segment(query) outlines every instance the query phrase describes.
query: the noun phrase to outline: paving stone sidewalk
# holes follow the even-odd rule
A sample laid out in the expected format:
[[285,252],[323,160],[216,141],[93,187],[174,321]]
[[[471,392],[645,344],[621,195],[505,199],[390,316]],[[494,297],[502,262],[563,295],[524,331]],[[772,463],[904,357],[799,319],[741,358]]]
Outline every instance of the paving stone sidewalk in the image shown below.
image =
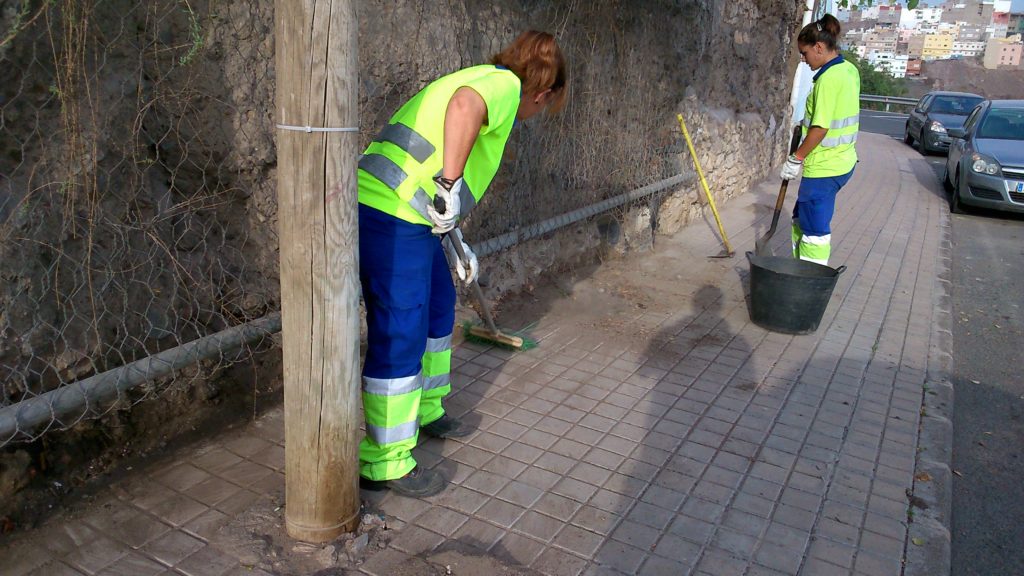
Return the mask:
[[[442,469],[452,482],[443,494],[424,500],[368,495],[370,505],[399,520],[392,543],[358,568],[367,575],[390,576],[410,558],[455,542],[550,576],[617,574],[727,576],[831,575],[894,576],[901,573],[908,531],[908,491],[913,485],[919,426],[943,262],[940,251],[949,216],[927,170],[908,148],[886,137],[862,133],[860,167],[840,197],[833,227],[833,264],[846,266],[818,332],[805,337],[770,333],[750,323],[744,293],[747,260],[709,260],[719,249],[710,227],[698,222],[671,238],[658,238],[655,250],[610,263],[575,278],[562,297],[522,306],[541,346],[516,354],[466,343],[457,348],[449,411],[479,419],[479,431],[463,441],[424,441],[415,453],[421,464]],[[269,493],[279,494],[283,486],[283,431],[280,411],[112,488],[95,511],[67,522],[59,518],[0,552],[1,571],[8,576],[74,574],[169,574],[195,576],[261,574],[210,541],[218,529]],[[727,204],[722,216],[735,246],[750,247],[766,226],[778,187],[771,180]],[[788,251],[788,228],[782,226],[773,243],[779,255]]]

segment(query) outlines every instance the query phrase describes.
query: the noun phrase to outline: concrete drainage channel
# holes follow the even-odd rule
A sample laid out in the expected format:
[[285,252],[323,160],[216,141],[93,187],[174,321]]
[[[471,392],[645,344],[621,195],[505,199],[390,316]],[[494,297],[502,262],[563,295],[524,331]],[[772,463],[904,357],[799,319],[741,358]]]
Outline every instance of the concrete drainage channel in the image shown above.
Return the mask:
[[918,441],[918,452],[912,493],[908,493],[908,530],[905,552],[904,576],[939,576],[951,574],[951,536],[953,428],[952,423],[954,392],[951,376],[953,372],[952,341],[952,308],[950,286],[950,224],[948,212],[944,211],[942,248],[940,252],[935,291],[932,334],[930,340],[925,386],[923,391],[922,412]]

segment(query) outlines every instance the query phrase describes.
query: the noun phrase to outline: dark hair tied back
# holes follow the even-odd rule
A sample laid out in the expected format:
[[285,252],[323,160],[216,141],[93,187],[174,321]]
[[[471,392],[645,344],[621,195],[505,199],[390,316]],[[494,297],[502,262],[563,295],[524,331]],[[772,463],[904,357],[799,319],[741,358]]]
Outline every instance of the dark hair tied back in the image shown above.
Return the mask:
[[838,41],[841,31],[840,23],[835,17],[830,14],[825,14],[822,18],[805,26],[799,34],[797,40],[800,45],[812,45],[818,42],[822,42],[831,50],[838,50]]

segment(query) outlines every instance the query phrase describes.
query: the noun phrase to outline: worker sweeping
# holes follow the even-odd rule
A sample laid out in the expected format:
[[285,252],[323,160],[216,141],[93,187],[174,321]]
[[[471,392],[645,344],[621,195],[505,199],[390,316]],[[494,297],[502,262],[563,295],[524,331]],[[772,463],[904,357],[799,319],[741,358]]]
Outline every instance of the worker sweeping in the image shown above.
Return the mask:
[[857,68],[839,55],[837,41],[841,31],[839,20],[826,13],[821,19],[804,27],[797,37],[798,49],[803,59],[815,73],[813,80],[813,88],[807,99],[802,128],[803,141],[794,153],[789,156],[781,172],[782,179],[791,180],[803,173],[793,214],[792,233],[794,257],[824,265],[828,263],[831,250],[831,224],[837,193],[851,178],[857,159],[855,147],[859,125],[860,76]]
[[[366,434],[359,447],[361,487],[372,490],[389,489],[407,496],[428,496],[443,491],[447,481],[437,472],[418,467],[411,453],[420,432],[436,438],[462,437],[472,432],[471,427],[445,412],[443,400],[450,391],[451,347],[456,296],[445,254],[447,249],[461,281],[470,284],[478,276],[478,260],[456,225],[478,203],[494,177],[515,121],[526,120],[544,110],[555,112],[565,103],[567,75],[565,61],[553,35],[529,30],[492,58],[491,64],[470,67],[435,80],[405,103],[368,147],[359,162],[358,179],[360,280],[367,313],[368,345],[362,373],[362,389]],[[455,257],[451,239],[460,243],[466,260]]]

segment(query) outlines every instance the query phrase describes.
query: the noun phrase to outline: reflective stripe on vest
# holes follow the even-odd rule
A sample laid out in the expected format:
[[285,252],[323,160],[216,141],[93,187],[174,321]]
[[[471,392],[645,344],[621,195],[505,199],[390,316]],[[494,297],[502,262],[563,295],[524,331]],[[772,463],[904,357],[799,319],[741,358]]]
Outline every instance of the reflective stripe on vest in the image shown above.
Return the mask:
[[378,154],[370,153],[362,156],[358,163],[358,168],[363,170],[368,173],[393,190],[395,190],[406,180],[407,176],[406,172],[388,157]]
[[844,128],[855,125],[859,125],[859,112],[858,114],[844,118],[832,121],[830,127],[832,129],[839,129]]
[[[832,122],[829,129],[838,129],[848,127],[848,126],[859,125],[859,114],[855,116]],[[812,127],[808,119],[801,120],[801,127],[808,128]]]
[[[375,141],[380,142],[387,141],[399,147],[419,162],[423,162],[435,151],[434,146],[413,130],[401,124],[392,124],[385,128]],[[360,157],[358,167],[376,178],[397,193],[397,189],[408,177],[405,171],[389,158],[380,154],[369,153]],[[432,203],[432,199],[421,186],[407,203],[423,218],[430,222],[430,217],[426,207]],[[460,217],[467,215],[478,202],[464,179],[460,191]]]
[[366,431],[368,436],[378,445],[384,445],[402,441],[415,437],[419,428],[419,424],[418,419],[391,427],[382,427],[366,424]]
[[463,218],[475,207],[477,202],[476,198],[472,193],[468,184],[463,179],[460,195],[460,214]]
[[[821,141],[820,145],[824,147],[833,147],[845,144],[855,143],[857,140],[857,131],[853,133],[830,138],[826,137]],[[859,130],[859,112],[858,114],[830,122],[829,130],[839,130],[856,126]],[[804,118],[800,123],[805,129],[811,127],[809,119]]]
[[426,207],[432,203],[432,199],[423,188],[418,188],[408,203],[417,213],[429,222],[430,220],[429,214]]
[[380,396],[396,396],[413,392],[421,388],[423,384],[423,379],[421,373],[414,376],[397,378],[383,379],[367,377],[362,378],[362,388],[363,392]]
[[[396,163],[386,156],[374,153],[363,155],[357,166],[393,190],[397,189],[407,179],[407,174]],[[418,188],[408,203],[419,215],[429,222],[430,218],[427,208],[433,201],[423,188]]]
[[414,130],[400,123],[396,123],[386,126],[375,140],[379,142],[389,142],[399,147],[420,163],[424,163],[436,150],[435,146]]
[[857,133],[849,134],[830,138],[826,138],[821,141],[821,146],[828,148],[829,147],[834,147],[845,144],[851,144],[857,142]]

